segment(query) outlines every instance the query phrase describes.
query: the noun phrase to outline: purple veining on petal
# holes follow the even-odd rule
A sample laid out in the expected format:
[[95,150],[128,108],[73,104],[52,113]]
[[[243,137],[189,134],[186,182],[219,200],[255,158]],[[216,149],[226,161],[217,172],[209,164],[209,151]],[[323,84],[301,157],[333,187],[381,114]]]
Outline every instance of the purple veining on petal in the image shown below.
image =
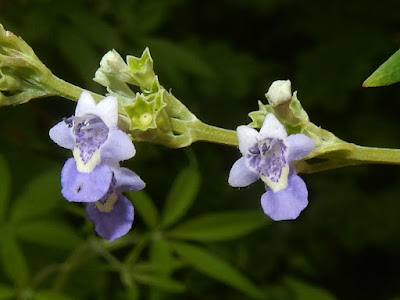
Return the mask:
[[270,178],[270,180],[277,183],[282,175],[282,170],[287,164],[287,158],[286,160],[287,152],[287,147],[281,139],[271,138],[267,138],[257,142],[254,146],[250,147],[246,156],[246,158],[250,167],[262,176]]
[[76,147],[80,150],[80,157],[85,164],[107,139],[109,130],[105,123],[101,119],[100,117],[92,115],[88,115],[81,118],[75,116],[74,125],[74,130]]

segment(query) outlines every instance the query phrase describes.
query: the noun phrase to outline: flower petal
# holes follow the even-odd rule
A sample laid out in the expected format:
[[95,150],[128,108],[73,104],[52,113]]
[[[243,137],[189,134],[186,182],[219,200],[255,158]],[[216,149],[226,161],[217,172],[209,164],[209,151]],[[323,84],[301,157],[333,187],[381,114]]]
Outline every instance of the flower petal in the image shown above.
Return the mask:
[[81,117],[88,114],[93,114],[94,111],[96,106],[96,103],[93,98],[89,92],[85,90],[81,94],[78,100],[75,112],[75,116],[77,117]]
[[71,149],[75,148],[74,147],[75,141],[74,136],[70,127],[63,121],[61,121],[50,129],[49,134],[50,138],[58,145],[64,148]]
[[125,197],[120,194],[117,201],[115,204],[113,210],[107,213],[99,211],[97,208],[95,203],[88,203],[86,207],[86,211],[89,218],[95,225],[95,229],[98,235],[105,238],[111,242],[116,239],[128,233],[132,226],[134,218],[134,209],[132,203]]
[[304,208],[308,205],[308,193],[307,188],[304,182],[298,175],[293,172],[290,176],[287,188],[275,193],[271,190],[269,190],[261,196],[261,204],[265,214],[266,214],[276,221],[296,219]]
[[244,157],[242,157],[235,162],[230,171],[228,182],[232,187],[244,187],[249,185],[254,182],[259,178],[259,174],[255,172],[250,170],[248,166],[246,165],[246,161]]
[[118,102],[116,97],[112,96],[108,96],[100,101],[97,105],[93,114],[94,114],[100,117],[107,126],[107,127],[112,128],[117,128],[118,118]]
[[101,152],[101,161],[110,160],[119,161],[126,160],[134,156],[136,152],[135,148],[131,140],[128,135],[121,130],[117,129],[118,130],[110,130],[109,134],[107,139],[103,145],[100,150]]
[[302,159],[308,155],[315,147],[315,143],[313,139],[303,134],[293,134],[289,136],[288,136],[286,140],[286,141],[288,148],[289,153],[288,154],[288,160],[290,161],[294,161]]
[[260,139],[270,138],[274,138],[283,139],[287,137],[287,133],[284,127],[273,114],[269,113],[270,114],[267,114],[265,118],[262,126],[259,133],[260,135]]
[[116,191],[121,192],[130,190],[131,191],[135,191],[140,190],[144,188],[146,184],[144,182],[137,174],[129,169],[125,168],[112,168],[116,182],[116,186],[115,187]]
[[237,135],[238,139],[239,149],[243,156],[244,156],[248,153],[248,149],[256,144],[257,144],[257,138],[259,134],[258,131],[253,128],[243,125],[238,127],[237,128]]
[[105,165],[99,165],[91,173],[81,173],[77,171],[75,160],[71,158],[66,161],[66,162],[62,170],[61,175],[62,194],[68,201],[77,202],[95,202],[102,198],[108,190],[110,186],[113,174],[109,166]]

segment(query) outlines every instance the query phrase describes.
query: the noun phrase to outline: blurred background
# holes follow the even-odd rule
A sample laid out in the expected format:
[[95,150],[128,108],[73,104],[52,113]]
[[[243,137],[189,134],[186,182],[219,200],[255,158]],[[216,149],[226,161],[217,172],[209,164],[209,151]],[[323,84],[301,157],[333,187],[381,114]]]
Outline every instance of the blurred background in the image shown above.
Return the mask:
[[[0,108],[0,155],[3,175],[0,179],[1,239],[0,299],[222,299],[360,299],[400,300],[400,170],[398,166],[373,165],[347,168],[302,176],[309,188],[309,206],[295,222],[271,222],[266,215],[264,224],[234,238],[222,240],[196,240],[191,243],[222,259],[262,292],[259,297],[235,281],[233,273],[221,276],[194,265],[189,258],[163,275],[164,282],[137,276],[132,282],[115,269],[115,260],[125,262],[135,255],[140,237],[150,232],[140,215],[136,214],[133,228],[126,241],[113,246],[103,244],[95,235],[81,205],[67,203],[60,194],[59,173],[70,152],[55,145],[48,137],[48,130],[63,117],[73,115],[75,102],[58,98],[36,99],[24,105]],[[265,0],[195,1],[173,0],[71,0],[67,1],[35,0],[0,0],[0,23],[27,42],[46,65],[59,77],[84,88],[104,94],[105,89],[92,81],[102,55],[114,48],[122,55],[140,55],[146,46],[150,48],[161,83],[206,123],[230,129],[251,122],[246,113],[258,109],[257,100],[265,101],[264,95],[273,80],[290,79],[312,121],[345,140],[367,146],[400,148],[400,85],[365,89],[360,84],[400,46],[400,1],[353,0],[323,1]],[[182,219],[187,220],[203,215],[228,211],[249,211],[261,214],[260,197],[264,190],[261,183],[239,190],[227,186],[227,178],[231,165],[240,155],[237,149],[211,144],[197,143],[188,149],[171,150],[161,146],[137,143],[137,157],[124,164],[137,171],[147,184],[146,194],[160,211],[177,174],[195,161],[201,175],[201,183],[193,204]],[[138,262],[152,261],[151,250],[137,250]],[[87,240],[102,245],[100,250],[91,244],[88,251]]]

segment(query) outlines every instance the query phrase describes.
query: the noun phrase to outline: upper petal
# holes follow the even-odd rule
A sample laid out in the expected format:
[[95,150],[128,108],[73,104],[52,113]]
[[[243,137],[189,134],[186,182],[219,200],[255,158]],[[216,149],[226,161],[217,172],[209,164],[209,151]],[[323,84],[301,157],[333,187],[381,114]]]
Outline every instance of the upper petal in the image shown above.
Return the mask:
[[269,138],[274,138],[283,139],[287,137],[287,133],[284,127],[275,116],[274,114],[270,113],[265,116],[265,118],[263,124],[260,130],[260,139]]
[[288,160],[290,161],[294,161],[302,159],[308,155],[315,147],[315,141],[311,138],[303,134],[293,134],[289,136],[288,136],[286,140],[286,143],[288,147]]
[[93,114],[94,110],[96,106],[96,103],[91,95],[88,91],[84,90],[81,94],[78,100],[75,112],[75,116],[77,117],[81,117],[87,114]]
[[239,149],[244,157],[247,153],[249,148],[257,144],[257,138],[259,134],[257,130],[248,126],[243,125],[238,127],[237,128],[237,135],[238,139]]
[[232,187],[244,187],[249,185],[259,179],[259,174],[253,171],[251,171],[247,165],[244,157],[242,157],[235,162],[230,171],[228,182]]
[[135,191],[143,189],[145,186],[145,182],[134,172],[127,168],[112,168],[115,177],[116,183],[115,189],[120,192],[131,190],[129,191]]
[[57,144],[62,147],[69,149],[73,149],[74,147],[75,141],[74,136],[70,127],[63,121],[61,121],[50,129],[49,134],[50,138]]
[[134,209],[132,203],[125,197],[120,194],[117,201],[114,205],[113,209],[109,212],[102,212],[98,210],[95,203],[89,203],[86,207],[86,211],[89,218],[95,225],[95,229],[99,236],[105,238],[111,242],[116,239],[128,233],[132,226],[134,218]]
[[293,172],[290,176],[289,179],[287,188],[275,193],[271,190],[266,191],[261,198],[261,204],[265,214],[271,217],[275,221],[296,219],[304,208],[308,205],[308,193],[307,188],[304,182],[298,175]]
[[103,145],[100,150],[101,152],[101,161],[109,160],[118,161],[126,160],[134,156],[136,152],[135,148],[131,140],[127,134],[117,128],[116,130],[110,130],[109,134],[107,139]]
[[66,162],[62,170],[61,175],[62,194],[68,201],[79,202],[95,202],[102,198],[108,190],[110,186],[113,174],[109,166],[105,165],[98,165],[91,173],[81,173],[77,171],[75,160],[71,158],[66,161]]
[[100,117],[107,126],[107,127],[112,128],[117,128],[118,118],[118,102],[116,97],[112,96],[108,96],[101,100],[96,106],[94,114]]

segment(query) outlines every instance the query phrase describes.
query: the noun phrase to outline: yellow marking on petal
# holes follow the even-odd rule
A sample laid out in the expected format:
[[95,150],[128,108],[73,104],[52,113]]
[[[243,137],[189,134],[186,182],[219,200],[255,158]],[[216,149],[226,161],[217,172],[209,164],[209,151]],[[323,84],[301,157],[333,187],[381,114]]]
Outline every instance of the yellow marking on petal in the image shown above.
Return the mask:
[[76,163],[77,170],[82,173],[88,173],[92,172],[95,167],[99,164],[101,160],[100,157],[100,150],[96,150],[91,157],[86,163],[83,162],[81,158],[80,153],[81,152],[79,148],[75,147],[73,151],[73,155]]
[[268,187],[272,189],[273,192],[277,192],[286,188],[288,184],[289,165],[287,163],[282,170],[282,171],[281,175],[278,181],[279,182],[270,181],[272,180],[268,177],[262,176],[259,177],[268,185]]
[[117,200],[118,200],[118,196],[114,193],[113,193],[110,195],[109,196],[104,204],[99,201],[96,201],[95,204],[98,210],[102,212],[108,213],[112,211]]

